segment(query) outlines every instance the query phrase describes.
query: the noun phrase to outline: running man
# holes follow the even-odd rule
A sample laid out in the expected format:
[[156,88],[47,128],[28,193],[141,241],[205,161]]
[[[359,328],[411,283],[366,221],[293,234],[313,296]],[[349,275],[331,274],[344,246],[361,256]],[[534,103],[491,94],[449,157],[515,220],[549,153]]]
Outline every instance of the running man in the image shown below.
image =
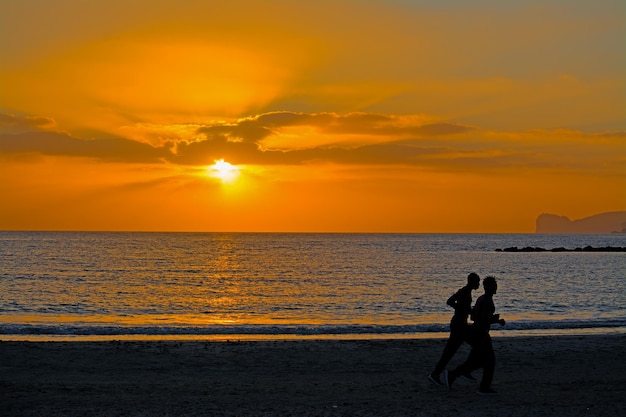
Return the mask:
[[[447,300],[447,305],[451,306],[455,311],[450,323],[450,335],[440,359],[432,373],[428,375],[428,380],[434,384],[440,386],[444,385],[440,379],[440,375],[466,338],[468,333],[469,327],[467,320],[471,312],[472,296],[471,291],[479,288],[480,278],[478,274],[471,272],[467,278],[467,285],[460,289]],[[466,379],[475,380],[469,372],[463,375]]]
[[489,333],[491,324],[498,323],[503,327],[505,324],[505,320],[500,318],[500,314],[495,314],[495,306],[493,300],[493,295],[497,293],[497,283],[495,277],[489,276],[484,279],[483,284],[485,294],[479,297],[473,310],[472,315],[474,323],[470,328],[470,336],[468,341],[472,347],[470,354],[465,362],[452,371],[445,370],[444,375],[446,385],[450,390],[457,377],[466,374],[482,367],[483,371],[482,379],[477,393],[480,395],[493,395],[498,393],[491,388],[495,367],[495,355],[493,349],[491,338]]

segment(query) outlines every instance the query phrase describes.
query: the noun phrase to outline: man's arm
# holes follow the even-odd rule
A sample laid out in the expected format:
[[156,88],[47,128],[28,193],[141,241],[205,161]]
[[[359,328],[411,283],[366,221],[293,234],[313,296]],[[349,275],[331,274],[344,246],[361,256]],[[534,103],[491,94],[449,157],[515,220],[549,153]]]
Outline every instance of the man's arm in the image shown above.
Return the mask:
[[499,323],[502,326],[504,326],[506,322],[505,321],[505,320],[500,318],[500,314],[493,314],[491,318],[491,324]]
[[505,320],[504,319],[500,319],[500,314],[495,314],[495,306],[492,299],[489,299],[488,314],[486,314],[485,318],[488,319],[490,324],[493,324],[498,323],[502,326],[506,325],[505,324]]
[[459,290],[449,298],[446,303],[448,305],[456,310],[457,306],[458,300],[461,290]]
[[498,323],[504,327],[505,323],[506,323],[504,319],[500,319],[500,315],[491,313],[496,309],[493,302],[481,295],[478,299],[472,311],[472,319],[476,322],[486,324],[493,324]]

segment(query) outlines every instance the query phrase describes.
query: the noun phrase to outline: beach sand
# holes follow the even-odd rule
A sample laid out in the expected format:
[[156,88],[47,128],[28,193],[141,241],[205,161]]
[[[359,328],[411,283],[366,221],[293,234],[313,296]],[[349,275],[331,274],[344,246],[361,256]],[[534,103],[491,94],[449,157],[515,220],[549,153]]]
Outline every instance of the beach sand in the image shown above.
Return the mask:
[[[626,413],[626,361],[623,356],[626,334],[581,336],[493,337],[497,359],[494,386],[500,394],[494,398],[476,395],[477,383],[460,381],[450,390],[430,384],[426,377],[437,360],[445,343],[444,339],[355,340],[311,340],[232,342],[185,342],[163,341],[127,342],[0,342],[0,416],[399,416],[617,416]],[[451,367],[463,360],[469,350],[465,345],[452,362]]]

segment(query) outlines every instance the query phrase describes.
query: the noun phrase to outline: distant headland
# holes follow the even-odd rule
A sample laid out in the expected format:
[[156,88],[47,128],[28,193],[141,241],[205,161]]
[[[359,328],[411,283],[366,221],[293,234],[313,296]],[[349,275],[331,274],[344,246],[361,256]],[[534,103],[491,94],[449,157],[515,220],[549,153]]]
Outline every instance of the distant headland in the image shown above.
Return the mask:
[[589,217],[575,220],[571,220],[567,217],[554,214],[549,214],[545,213],[538,216],[536,220],[536,233],[554,233],[577,234],[594,234],[617,233],[626,233],[626,211],[617,211],[597,214]]

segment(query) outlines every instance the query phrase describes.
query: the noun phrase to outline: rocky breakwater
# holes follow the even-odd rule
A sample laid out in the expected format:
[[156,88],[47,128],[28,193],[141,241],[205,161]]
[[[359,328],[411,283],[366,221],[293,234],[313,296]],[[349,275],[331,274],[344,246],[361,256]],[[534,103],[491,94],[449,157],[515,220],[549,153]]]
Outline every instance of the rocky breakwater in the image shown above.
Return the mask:
[[598,247],[587,246],[583,247],[579,247],[572,249],[561,247],[554,248],[550,249],[539,247],[525,247],[521,248],[515,247],[509,247],[501,249],[496,249],[495,252],[626,252],[626,247],[615,247],[611,246],[603,247]]

